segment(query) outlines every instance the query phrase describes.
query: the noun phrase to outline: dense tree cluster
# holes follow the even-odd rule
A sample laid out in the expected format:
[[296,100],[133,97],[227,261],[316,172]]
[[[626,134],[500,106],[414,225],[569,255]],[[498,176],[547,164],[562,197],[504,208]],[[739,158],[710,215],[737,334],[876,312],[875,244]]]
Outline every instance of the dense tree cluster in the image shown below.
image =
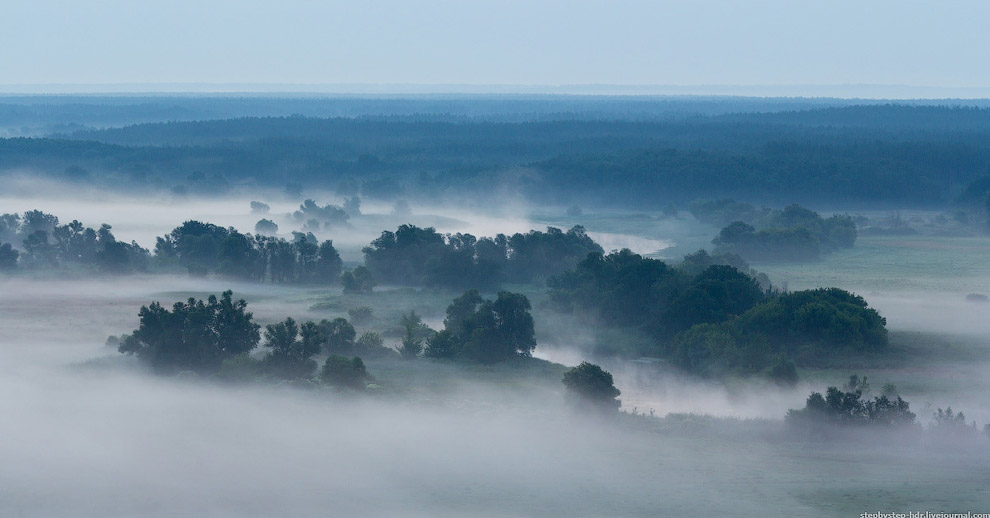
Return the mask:
[[749,373],[759,372],[772,363],[774,358],[788,358],[807,365],[813,365],[835,353],[845,351],[862,352],[883,350],[887,344],[886,321],[860,297],[837,288],[798,291],[777,295],[737,316],[718,323],[709,323],[695,326],[675,337],[672,347],[673,361],[686,370],[705,375],[718,375],[732,372]]
[[122,336],[118,349],[121,353],[133,354],[149,364],[156,372],[168,374],[184,371],[191,371],[200,374],[216,374],[225,359],[249,352],[257,346],[260,340],[259,325],[252,321],[254,315],[246,310],[246,302],[242,300],[232,301],[232,291],[225,291],[219,299],[211,294],[206,302],[192,298],[185,302],[177,302],[170,311],[156,302],[139,310],[140,325],[132,334]]
[[313,199],[307,199],[301,204],[299,209],[293,213],[293,218],[298,222],[304,224],[304,229],[313,232],[332,229],[332,228],[346,225],[350,217],[344,209],[335,205],[329,204],[321,207]]
[[[407,285],[452,288],[496,287],[505,282],[533,282],[568,269],[590,252],[601,253],[602,249],[578,225],[565,232],[551,227],[545,232],[535,231],[478,239],[469,234],[441,234],[430,228],[403,225],[395,232],[385,231],[364,250],[366,264],[342,272],[342,261],[331,240],[321,242],[310,232],[294,232],[292,241],[269,234],[277,232],[277,225],[265,218],[256,225],[257,234],[244,234],[231,227],[190,220],[157,239],[153,255],[136,245],[117,242],[106,224],[97,231],[84,228],[77,221],[60,227],[56,217],[32,210],[24,215],[4,215],[0,222],[0,270],[8,270],[19,264],[48,267],[64,262],[93,264],[105,270],[118,272],[148,269],[149,265],[164,271],[183,269],[194,275],[215,274],[231,278],[278,283],[307,283],[324,284],[339,281],[347,292],[369,292],[379,282]],[[23,247],[5,246],[4,239],[23,241]]]
[[447,309],[443,329],[427,339],[424,352],[427,357],[440,358],[464,358],[486,364],[501,362],[516,356],[529,356],[536,345],[534,334],[534,321],[530,313],[530,303],[524,295],[502,291],[498,293],[496,300],[486,300],[475,290],[470,290],[455,299]]
[[828,388],[825,396],[818,392],[811,393],[804,408],[790,410],[785,417],[789,424],[826,433],[831,429],[842,427],[867,425],[893,427],[904,427],[914,425],[916,416],[909,408],[909,404],[898,395],[891,399],[884,395],[875,397],[871,400],[863,398],[863,393],[859,390],[845,392],[834,386]]
[[312,380],[317,368],[316,356],[324,352],[328,355],[320,377],[327,385],[361,389],[370,378],[361,359],[356,356],[349,360],[340,355],[360,354],[375,357],[395,353],[387,348],[378,334],[369,332],[356,339],[355,329],[345,318],[298,324],[293,318],[265,326],[263,343],[269,351],[259,360],[249,355],[261,340],[260,325],[254,323],[252,313],[246,311],[247,304],[244,300],[232,301],[232,291],[225,291],[220,298],[211,295],[205,302],[194,298],[174,304],[170,310],[155,302],[140,309],[140,326],[130,334],[110,337],[108,343],[117,344],[121,353],[135,355],[150,366],[156,373],[169,375],[187,371],[206,376],[217,375],[230,379],[251,379],[262,377],[279,380]]
[[105,224],[94,230],[75,220],[60,226],[58,217],[36,210],[20,214],[0,214],[0,270],[12,270],[20,266],[32,268],[48,268],[72,264],[90,267],[109,273],[123,273],[146,270],[149,262],[149,251],[141,247],[136,242],[129,243],[118,241],[113,234],[110,226]]
[[765,290],[756,280],[732,267],[724,264],[713,264],[694,275],[690,273],[697,262],[691,261],[686,269],[674,268],[659,260],[647,258],[626,249],[607,255],[591,254],[573,269],[552,278],[548,283],[551,298],[558,307],[567,311],[579,310],[593,313],[607,325],[640,326],[660,336],[669,336],[699,323],[723,321],[728,316],[742,313],[765,299]]
[[725,253],[734,252],[749,260],[760,261],[807,261],[819,259],[821,255],[839,249],[853,247],[857,236],[856,225],[849,216],[834,215],[824,219],[817,213],[794,204],[779,210],[752,211],[748,215],[753,218],[749,221],[735,221],[724,227],[713,241],[717,252]]
[[576,226],[565,232],[550,226],[546,232],[534,231],[507,236],[500,234],[493,238],[477,238],[470,234],[440,234],[432,228],[421,228],[411,225],[401,225],[396,232],[385,231],[367,247],[363,249],[366,265],[374,278],[386,283],[461,288],[480,288],[497,286],[504,282],[522,283],[542,279],[571,267],[591,252],[601,253],[602,249],[585,232],[584,227]]
[[553,278],[549,283],[551,301],[561,310],[590,313],[606,325],[635,327],[650,333],[663,345],[660,351],[685,370],[702,375],[717,376],[733,373],[750,374],[766,370],[783,361],[811,364],[836,351],[880,351],[887,345],[886,321],[860,297],[836,288],[780,293],[765,288],[754,278],[729,265],[712,265],[692,275],[700,258],[686,261],[687,268],[671,267],[662,261],[643,257],[626,250],[604,256],[592,254],[573,269]]
[[197,221],[188,221],[167,235],[158,238],[155,250],[155,261],[162,266],[179,266],[195,273],[214,273],[235,278],[284,283],[334,283],[340,275],[342,262],[330,239],[320,244],[315,238],[299,234],[296,240],[290,241],[281,238],[238,233],[235,229]]

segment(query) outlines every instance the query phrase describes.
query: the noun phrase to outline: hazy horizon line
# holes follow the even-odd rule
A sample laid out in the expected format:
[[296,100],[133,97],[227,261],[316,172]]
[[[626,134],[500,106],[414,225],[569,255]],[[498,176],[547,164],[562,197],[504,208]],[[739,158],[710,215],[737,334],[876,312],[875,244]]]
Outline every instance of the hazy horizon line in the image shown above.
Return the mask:
[[990,99],[990,87],[949,87],[887,84],[721,85],[531,84],[411,83],[201,83],[176,82],[168,83],[0,83],[0,95],[195,95],[199,94],[232,95],[418,95],[528,95],[718,97],[760,97],[917,100],[926,99]]

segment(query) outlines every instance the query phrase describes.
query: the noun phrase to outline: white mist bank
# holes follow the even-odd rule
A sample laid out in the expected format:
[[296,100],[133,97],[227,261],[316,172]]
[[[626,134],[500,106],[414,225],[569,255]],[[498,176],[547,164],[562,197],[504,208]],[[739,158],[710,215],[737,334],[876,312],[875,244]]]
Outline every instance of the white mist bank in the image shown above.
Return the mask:
[[[310,516],[314,515],[407,516],[655,516],[659,513],[692,516],[766,516],[769,510],[796,516],[844,516],[868,503],[923,504],[935,487],[956,501],[975,506],[985,502],[972,489],[987,472],[982,456],[934,458],[922,452],[894,458],[889,451],[845,444],[840,446],[787,444],[731,433],[714,438],[692,433],[662,434],[611,423],[577,419],[567,412],[560,390],[505,391],[497,385],[473,383],[467,371],[450,399],[409,399],[401,393],[358,397],[272,385],[227,386],[185,377],[159,379],[102,344],[106,335],[131,331],[137,324],[137,307],[158,298],[164,302],[231,288],[247,299],[257,318],[269,321],[302,314],[314,293],[296,288],[173,277],[136,276],[72,281],[0,280],[0,502],[6,516]],[[671,376],[664,402],[680,401],[689,412],[752,416],[768,414],[777,401],[741,399]],[[612,368],[627,398],[637,398],[636,369]],[[656,404],[658,413],[683,408]],[[831,492],[847,494],[837,503]]]
[[[478,404],[415,403],[384,395],[360,397],[266,385],[226,386],[189,378],[157,378],[102,344],[106,334],[130,331],[137,325],[137,307],[155,298],[179,300],[192,281],[179,278],[124,277],[119,282],[3,280],[0,287],[0,423],[0,507],[11,516],[307,516],[325,514],[375,516],[599,516],[609,514],[649,516],[661,508],[687,513],[700,507],[695,497],[670,497],[699,492],[706,498],[700,508],[718,514],[741,509],[756,517],[762,503],[747,496],[747,489],[702,489],[706,484],[729,485],[729,475],[712,478],[708,468],[691,466],[699,462],[721,462],[725,452],[715,455],[703,444],[674,445],[645,434],[570,417],[558,392],[536,393],[526,400],[493,406],[482,402],[506,400],[490,387],[466,385],[460,390]],[[300,297],[300,293],[269,293],[269,286],[237,286],[236,295],[253,299],[249,308],[264,316],[293,314],[294,306],[281,301]],[[213,289],[213,281],[198,280],[200,290]],[[667,488],[662,496],[655,491],[658,482]]]

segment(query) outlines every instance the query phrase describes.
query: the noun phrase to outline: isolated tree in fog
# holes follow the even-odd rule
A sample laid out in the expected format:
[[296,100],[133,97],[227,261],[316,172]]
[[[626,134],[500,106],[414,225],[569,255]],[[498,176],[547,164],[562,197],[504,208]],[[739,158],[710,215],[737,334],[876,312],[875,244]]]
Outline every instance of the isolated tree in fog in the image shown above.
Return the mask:
[[187,301],[174,304],[171,311],[163,307],[157,301],[140,309],[140,327],[124,339],[118,349],[121,353],[134,354],[151,365],[156,372],[167,374],[188,370],[203,374],[212,374],[218,371],[223,359],[248,352],[258,345],[260,340],[259,325],[252,322],[253,314],[246,311],[247,304],[244,300],[232,301],[232,291],[224,291],[219,299],[212,294],[206,302],[192,298]]
[[613,377],[609,372],[603,370],[597,365],[586,362],[582,362],[579,366],[572,368],[564,374],[562,381],[566,388],[569,399],[578,408],[612,413],[617,412],[621,404],[617,397],[622,393],[614,386]]

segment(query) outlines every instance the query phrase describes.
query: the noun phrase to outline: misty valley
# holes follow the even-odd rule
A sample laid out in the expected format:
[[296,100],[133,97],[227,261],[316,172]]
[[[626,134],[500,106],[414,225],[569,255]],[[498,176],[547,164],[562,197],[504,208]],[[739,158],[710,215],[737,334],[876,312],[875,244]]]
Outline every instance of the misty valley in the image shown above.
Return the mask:
[[791,98],[546,96],[36,96],[0,96],[0,400],[0,514],[7,516],[769,516],[854,516],[879,510],[975,512],[990,509],[990,148],[990,105],[982,101],[883,101]]

